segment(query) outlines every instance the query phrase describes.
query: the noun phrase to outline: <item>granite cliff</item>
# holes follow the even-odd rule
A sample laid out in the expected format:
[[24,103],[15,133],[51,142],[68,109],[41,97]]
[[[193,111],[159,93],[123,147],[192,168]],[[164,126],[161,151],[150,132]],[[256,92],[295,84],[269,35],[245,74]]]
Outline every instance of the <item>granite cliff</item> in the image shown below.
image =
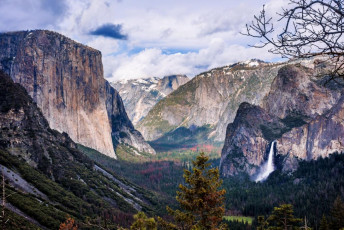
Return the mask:
[[80,44],[64,36],[54,32],[42,30],[15,32],[0,34],[0,68],[9,74],[14,81],[21,84],[41,109],[51,128],[68,134],[74,141],[99,151],[104,154],[115,158],[114,145],[119,142],[127,143],[142,151],[154,153],[153,149],[146,143],[139,132],[134,129],[126,113],[121,99],[118,94],[103,77],[103,69],[100,51]]
[[180,86],[186,83],[190,79],[184,75],[172,75],[170,76],[166,76],[160,79],[156,77],[141,79],[123,80],[114,82],[111,84],[120,94],[129,117],[133,124],[135,125],[148,114],[149,110],[159,101],[175,90]]
[[295,170],[300,159],[306,160],[315,159],[319,157],[326,157],[335,152],[340,152],[344,150],[344,139],[343,104],[344,98],[342,85],[335,82],[323,83],[327,80],[316,78],[317,68],[316,64],[311,68],[298,65],[286,65],[280,69],[277,76],[272,82],[269,93],[264,98],[261,106],[256,106],[245,103],[240,105],[233,123],[228,124],[225,143],[222,151],[220,167],[222,175],[226,176],[244,172],[254,175],[267,158],[267,149],[273,140],[277,140],[277,157],[280,161],[280,167],[286,171]]

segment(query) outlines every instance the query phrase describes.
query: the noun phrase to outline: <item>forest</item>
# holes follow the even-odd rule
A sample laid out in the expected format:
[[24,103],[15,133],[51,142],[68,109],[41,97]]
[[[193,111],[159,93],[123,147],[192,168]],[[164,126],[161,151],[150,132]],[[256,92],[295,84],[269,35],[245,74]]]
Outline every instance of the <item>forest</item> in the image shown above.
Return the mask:
[[[227,178],[222,178],[223,182],[221,186],[226,192],[224,196],[225,211],[224,216],[245,216],[254,218],[252,223],[225,218],[224,221],[228,225],[230,229],[256,229],[258,226],[258,217],[261,216],[268,218],[276,207],[285,204],[291,205],[295,216],[303,220],[306,218],[309,227],[313,229],[320,229],[321,221],[325,218],[329,224],[333,216],[333,210],[336,199],[339,198],[338,204],[344,197],[344,154],[334,153],[328,157],[309,161],[300,161],[298,169],[295,172],[289,173],[284,172],[280,169],[275,170],[265,182],[254,182],[247,174],[243,174]],[[166,200],[173,201],[169,205],[174,208],[178,207],[178,202],[175,201],[176,189],[181,184],[185,184],[183,173],[184,170],[192,170],[192,161],[150,161],[139,163],[131,163],[127,161],[118,161],[114,160],[94,151],[89,150],[86,154],[92,159],[104,165],[110,170],[128,178],[133,182],[145,188],[157,191],[164,196]],[[210,169],[219,167],[219,159],[208,159]],[[133,167],[137,170],[135,176],[131,176],[130,171]],[[344,215],[340,218],[344,219]]]

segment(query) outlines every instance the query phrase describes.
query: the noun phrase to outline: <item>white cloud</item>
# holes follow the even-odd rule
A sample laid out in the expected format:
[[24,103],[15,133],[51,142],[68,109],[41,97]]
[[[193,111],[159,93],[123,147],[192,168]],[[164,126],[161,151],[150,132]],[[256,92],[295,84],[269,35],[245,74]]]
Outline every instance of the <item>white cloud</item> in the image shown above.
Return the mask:
[[210,46],[197,52],[191,52],[184,54],[178,53],[167,55],[162,52],[162,50],[154,48],[147,49],[133,56],[121,55],[114,57],[108,57],[104,59],[104,63],[115,68],[106,72],[106,77],[111,81],[134,78],[141,78],[153,76],[161,77],[163,76],[182,73],[192,77],[199,73],[207,70],[213,68],[226,65],[240,61],[255,58],[261,58],[267,60],[271,59],[275,56],[267,52],[266,48],[264,49],[249,48],[238,45],[228,45],[219,39],[216,39],[211,42]]
[[[255,58],[270,60],[275,57],[263,49],[248,48],[246,44],[254,44],[258,41],[240,34],[246,23],[251,21],[254,14],[258,13],[265,1],[256,1],[253,5],[251,1],[243,1],[239,3],[232,1],[207,2],[191,5],[175,2],[174,6],[169,5],[170,1],[150,7],[139,4],[135,7],[130,8],[126,14],[122,11],[118,17],[122,19],[124,31],[129,35],[128,48],[140,47],[144,50],[132,56],[125,52],[115,56],[104,57],[105,74],[109,79],[114,80],[126,78],[136,78],[154,76],[160,77],[171,74],[187,74],[191,77],[210,68],[226,65],[235,62]],[[267,8],[279,8],[283,1],[273,0]],[[170,50],[196,50],[185,53],[174,52],[167,54],[163,51]],[[130,1],[125,1],[123,7],[130,5]],[[118,19],[113,23],[119,23]]]
[[[38,26],[45,28],[56,30],[73,39],[102,51],[105,76],[114,79],[132,78],[152,76],[161,77],[165,75],[182,73],[191,76],[210,68],[226,65],[238,61],[254,58],[269,60],[274,57],[264,49],[247,48],[247,44],[253,44],[259,41],[240,34],[246,24],[253,19],[253,15],[259,13],[263,4],[267,4],[267,8],[272,12],[279,10],[286,1],[282,0],[244,0],[240,1],[234,0],[219,0],[215,1],[203,0],[192,0],[188,1],[180,0],[147,0],[143,1],[131,0],[116,1],[104,0],[64,0],[66,7],[59,6],[66,11],[49,12],[53,8],[42,5],[43,0],[0,0],[7,2],[6,7],[0,7],[0,30],[6,30],[6,21],[14,29],[34,29]],[[128,35],[128,41],[120,41],[109,38],[89,35],[89,32],[107,23],[122,25],[123,33]],[[11,11],[19,14],[17,18],[5,13]],[[43,16],[48,19],[43,21]]]
[[93,48],[97,49],[101,51],[103,56],[106,56],[117,52],[119,48],[119,41],[118,41],[114,39],[103,37],[99,36],[101,37],[96,37],[88,42],[87,45]]
[[68,10],[68,6],[64,0],[55,1],[51,0],[0,0],[0,31],[8,31],[21,30],[34,29],[47,28],[54,29],[61,19],[66,14],[64,13]]

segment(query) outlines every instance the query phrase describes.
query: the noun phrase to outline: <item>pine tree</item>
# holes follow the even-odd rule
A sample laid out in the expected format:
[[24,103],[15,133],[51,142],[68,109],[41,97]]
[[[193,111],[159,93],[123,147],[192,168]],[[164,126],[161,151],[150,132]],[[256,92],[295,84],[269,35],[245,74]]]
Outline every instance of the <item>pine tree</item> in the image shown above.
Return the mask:
[[274,209],[272,213],[267,220],[268,220],[269,224],[269,230],[283,230],[298,229],[298,227],[299,223],[303,220],[294,217],[293,212],[293,208],[291,204],[283,204],[278,207],[274,207]]
[[344,228],[344,204],[339,196],[338,196],[334,202],[331,212],[331,225],[330,223],[331,229],[336,230],[343,228]]
[[209,158],[204,153],[200,153],[196,160],[194,161],[192,171],[184,170],[185,185],[180,184],[179,187],[180,191],[177,191],[177,196],[176,198],[179,203],[182,210],[172,210],[171,208],[167,207],[168,212],[173,215],[176,223],[174,224],[165,222],[159,217],[159,222],[163,229],[210,229],[212,230],[225,228],[220,223],[225,212],[224,203],[224,197],[225,191],[224,189],[220,190],[222,182],[219,177],[219,172],[218,168],[209,168],[210,164],[208,162]]
[[258,216],[258,223],[257,230],[265,230],[268,224],[264,217],[265,216]]
[[324,214],[321,220],[319,230],[329,230],[329,225],[326,217],[325,216]]
[[155,230],[157,229],[157,225],[155,219],[153,218],[148,218],[145,214],[144,212],[138,212],[138,213],[134,215],[134,220],[135,220],[133,224],[131,225],[130,229],[133,230]]

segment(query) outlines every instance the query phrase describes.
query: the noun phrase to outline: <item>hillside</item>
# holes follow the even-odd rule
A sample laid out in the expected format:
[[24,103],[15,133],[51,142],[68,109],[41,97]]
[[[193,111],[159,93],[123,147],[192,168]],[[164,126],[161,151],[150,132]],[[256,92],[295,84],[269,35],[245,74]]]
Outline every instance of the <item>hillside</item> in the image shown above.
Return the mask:
[[57,229],[60,223],[64,221],[68,215],[76,219],[79,225],[86,228],[92,224],[98,224],[99,217],[113,227],[117,224],[128,225],[131,220],[133,214],[140,210],[150,214],[157,213],[157,204],[161,205],[162,200],[153,193],[143,189],[129,182],[106,170],[99,164],[95,163],[78,150],[76,143],[72,141],[66,133],[62,134],[50,128],[47,121],[36,104],[27,93],[23,87],[13,82],[10,77],[1,71],[0,76],[0,167],[6,178],[6,194],[13,194],[8,197],[6,207],[11,210],[11,214],[22,220],[21,216],[31,221],[33,225],[50,229]]

